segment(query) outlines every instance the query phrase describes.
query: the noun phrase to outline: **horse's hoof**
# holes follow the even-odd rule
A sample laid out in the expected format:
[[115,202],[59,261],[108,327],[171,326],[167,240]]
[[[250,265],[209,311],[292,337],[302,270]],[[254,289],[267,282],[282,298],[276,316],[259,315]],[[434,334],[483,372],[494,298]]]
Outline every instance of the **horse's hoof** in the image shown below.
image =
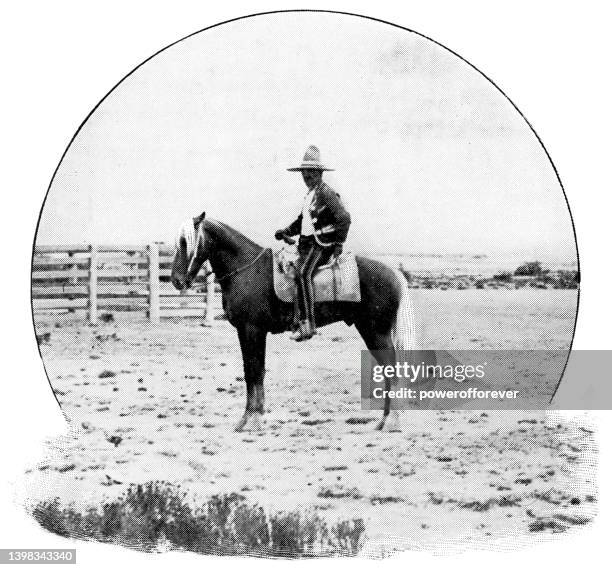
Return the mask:
[[236,432],[249,431],[254,432],[263,430],[262,422],[261,418],[262,414],[258,413],[248,413],[243,416],[236,426],[235,429]]
[[388,416],[384,416],[377,425],[376,428],[377,431],[394,432],[401,432],[401,425],[399,413],[396,411],[392,411]]

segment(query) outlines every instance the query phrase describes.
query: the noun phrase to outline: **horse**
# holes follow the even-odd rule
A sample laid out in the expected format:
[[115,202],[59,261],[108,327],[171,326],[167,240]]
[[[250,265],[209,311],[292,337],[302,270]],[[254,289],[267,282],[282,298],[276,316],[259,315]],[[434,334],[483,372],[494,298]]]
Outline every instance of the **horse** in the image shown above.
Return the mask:
[[[275,293],[273,279],[273,254],[271,249],[262,247],[225,223],[207,218],[203,213],[182,225],[176,239],[176,249],[171,272],[171,282],[177,290],[185,290],[189,288],[205,261],[208,260],[222,291],[223,306],[229,323],[236,328],[242,354],[246,392],[246,407],[243,415],[234,431],[261,431],[265,403],[264,388],[266,345],[267,333],[278,334],[290,330],[294,317],[294,304],[279,300]],[[402,274],[379,261],[356,255],[360,286],[361,302],[315,302],[315,320],[319,328],[340,321],[355,326],[377,362],[382,365],[393,365],[397,351],[409,351],[415,348],[414,320],[407,281]],[[384,402],[383,415],[377,427],[380,431],[384,428],[391,409],[389,397],[390,379],[385,379],[386,398]]]

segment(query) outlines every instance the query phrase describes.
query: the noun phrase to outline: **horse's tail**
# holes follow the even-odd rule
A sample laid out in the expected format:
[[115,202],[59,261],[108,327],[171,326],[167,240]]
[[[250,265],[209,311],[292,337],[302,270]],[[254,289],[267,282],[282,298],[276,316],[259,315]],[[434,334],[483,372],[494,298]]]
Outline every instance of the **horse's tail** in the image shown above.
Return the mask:
[[396,270],[395,273],[399,283],[399,301],[396,315],[390,333],[393,346],[396,351],[407,351],[416,349],[416,329],[414,309],[410,291],[407,281],[402,273]]

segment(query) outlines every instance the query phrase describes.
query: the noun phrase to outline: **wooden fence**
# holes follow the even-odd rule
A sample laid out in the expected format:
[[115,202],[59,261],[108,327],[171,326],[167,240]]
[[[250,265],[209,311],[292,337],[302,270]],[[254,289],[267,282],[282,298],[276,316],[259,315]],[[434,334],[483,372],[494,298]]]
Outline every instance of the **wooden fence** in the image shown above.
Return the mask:
[[209,275],[205,282],[200,276],[187,294],[179,292],[170,284],[170,273],[175,248],[155,242],[147,246],[119,245],[108,246],[96,245],[35,246],[32,269],[32,299],[34,312],[69,312],[86,311],[91,323],[97,323],[100,314],[119,311],[139,311],[145,313],[152,323],[158,323],[161,318],[186,317],[202,317],[209,323],[213,322],[215,310],[220,306],[213,275]]

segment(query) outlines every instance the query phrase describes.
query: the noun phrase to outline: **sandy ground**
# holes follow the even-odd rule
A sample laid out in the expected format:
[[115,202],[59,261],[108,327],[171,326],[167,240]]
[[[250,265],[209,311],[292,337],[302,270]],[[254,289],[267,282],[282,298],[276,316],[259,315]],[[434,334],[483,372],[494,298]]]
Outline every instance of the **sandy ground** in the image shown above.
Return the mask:
[[[120,317],[112,323],[91,327],[73,318],[37,316],[37,334],[50,333],[49,342],[41,345],[45,368],[64,412],[71,421],[72,434],[49,443],[47,458],[27,472],[24,486],[31,501],[58,496],[65,503],[87,506],[121,493],[128,484],[158,479],[180,484],[196,502],[216,493],[236,491],[273,510],[314,507],[332,522],[344,518],[365,518],[368,540],[363,552],[377,556],[396,548],[458,548],[519,543],[584,525],[594,516],[596,501],[594,436],[586,418],[575,420],[555,412],[403,411],[401,433],[375,432],[373,426],[381,412],[361,411],[359,396],[359,355],[364,345],[355,330],[341,323],[324,328],[311,342],[296,345],[285,334],[269,337],[266,385],[267,413],[264,433],[236,433],[231,430],[243,412],[245,395],[241,361],[234,329],[226,321],[216,321],[214,328],[204,328],[196,321],[166,322],[152,329],[144,319]],[[576,291],[419,291],[418,307],[429,339],[439,348],[566,348],[573,331]]]

